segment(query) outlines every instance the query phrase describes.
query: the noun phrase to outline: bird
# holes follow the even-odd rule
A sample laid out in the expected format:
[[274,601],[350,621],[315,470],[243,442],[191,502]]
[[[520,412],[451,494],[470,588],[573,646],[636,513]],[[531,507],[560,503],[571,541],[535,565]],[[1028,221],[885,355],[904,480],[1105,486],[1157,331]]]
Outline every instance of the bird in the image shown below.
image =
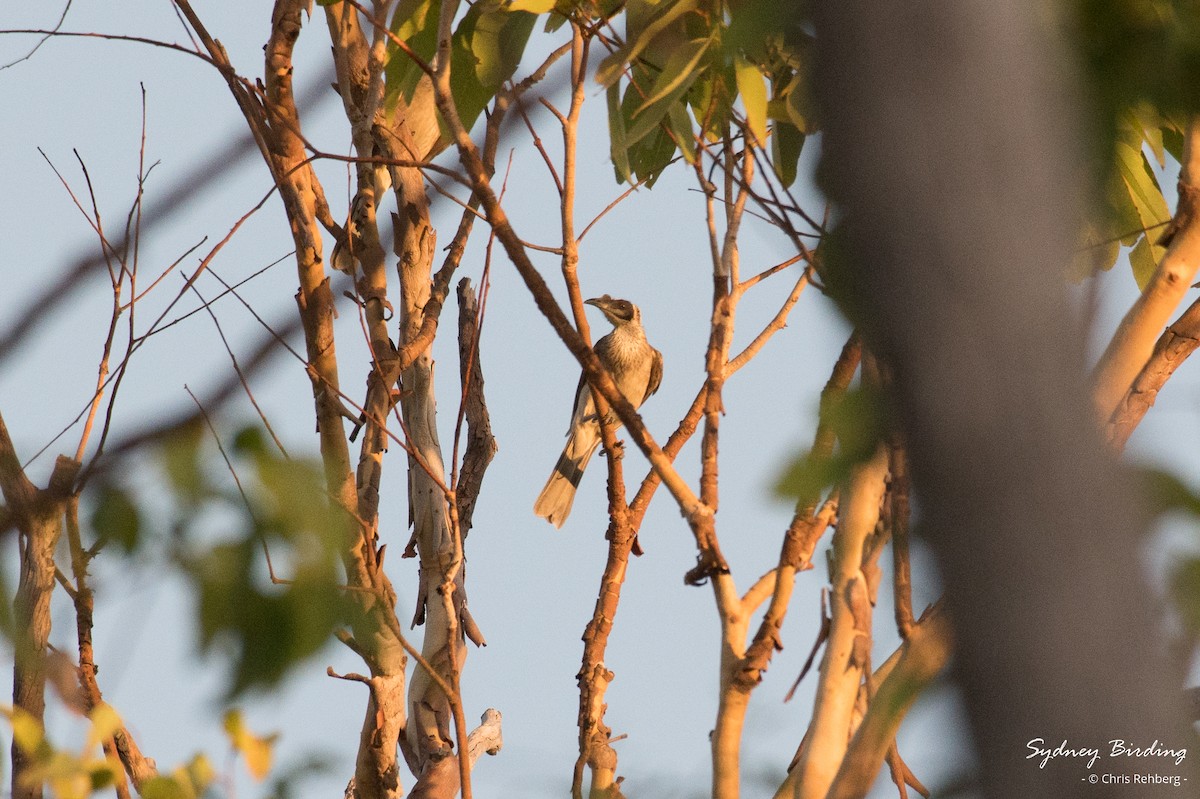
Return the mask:
[[[584,302],[601,310],[614,329],[595,343],[593,350],[624,396],[636,409],[660,387],[663,370],[663,355],[647,342],[638,306],[627,300],[613,298],[606,294]],[[567,442],[551,474],[534,505],[534,512],[560,529],[570,513],[578,485],[585,469],[601,440],[599,420],[590,386],[582,374],[575,396]]]

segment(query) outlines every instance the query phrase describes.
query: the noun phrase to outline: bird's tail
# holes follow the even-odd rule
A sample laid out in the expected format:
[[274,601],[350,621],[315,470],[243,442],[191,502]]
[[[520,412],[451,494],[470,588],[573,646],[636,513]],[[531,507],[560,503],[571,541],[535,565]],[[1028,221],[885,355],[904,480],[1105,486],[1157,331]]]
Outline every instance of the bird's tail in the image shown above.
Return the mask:
[[555,467],[546,484],[534,504],[534,512],[559,528],[563,525],[571,510],[579,482],[588,463],[600,443],[598,426],[594,423],[579,426],[573,430]]

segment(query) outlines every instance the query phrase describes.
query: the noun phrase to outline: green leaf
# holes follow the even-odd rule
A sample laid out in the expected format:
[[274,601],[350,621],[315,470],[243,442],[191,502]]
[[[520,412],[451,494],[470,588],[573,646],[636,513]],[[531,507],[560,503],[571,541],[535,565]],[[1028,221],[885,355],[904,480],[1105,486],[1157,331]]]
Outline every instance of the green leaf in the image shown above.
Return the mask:
[[203,754],[197,754],[188,762],[184,768],[177,770],[177,774],[181,780],[186,780],[197,794],[204,794],[216,780],[218,775],[215,769],[207,756]]
[[1144,288],[1153,273],[1165,250],[1150,242],[1150,237],[1156,238],[1160,233],[1159,228],[1171,218],[1166,202],[1143,152],[1128,141],[1122,138],[1116,146],[1118,172],[1136,211],[1140,229],[1148,234],[1141,238],[1129,255],[1134,274],[1140,288]]
[[[400,0],[392,19],[391,30],[400,39],[419,57],[427,63],[432,59],[436,51],[437,28],[441,2],[437,0]],[[389,59],[385,69],[385,105],[388,110],[394,109],[400,100],[411,101],[418,84],[425,74],[409,55],[393,44],[389,44]]]
[[1164,248],[1151,244],[1149,236],[1143,236],[1132,249],[1129,254],[1129,259],[1133,275],[1139,290],[1144,290],[1153,276],[1162,257],[1165,252]]
[[1118,172],[1124,184],[1137,213],[1143,230],[1150,231],[1171,219],[1168,207],[1147,160],[1141,149],[1125,141],[1119,141],[1116,148]]
[[745,60],[740,55],[735,57],[735,70],[737,87],[745,110],[749,130],[758,146],[764,146],[767,140],[766,128],[767,106],[767,95],[765,78],[757,66]]
[[794,182],[797,176],[799,159],[805,140],[805,134],[790,124],[783,122],[777,122],[774,126],[772,138],[772,163],[775,173],[780,180],[784,187],[790,187]]
[[1119,175],[1113,173],[1110,177],[1105,198],[1107,203],[1108,218],[1110,223],[1109,227],[1103,230],[1102,239],[1118,239],[1121,246],[1132,246],[1142,234],[1142,222],[1125,184]]
[[[677,103],[699,76],[701,71],[696,68],[713,40],[709,38],[692,40],[679,47],[667,61],[646,98],[631,114],[632,125],[626,131],[627,144],[632,145],[646,136],[659,125],[671,106]],[[637,86],[631,83],[626,92],[626,98],[639,96]]]
[[633,113],[634,119],[665,99],[678,94],[694,81],[696,66],[712,41],[711,37],[687,41],[674,51],[658,75],[649,93]]
[[629,153],[631,167],[638,180],[643,181],[646,188],[651,189],[676,152],[675,142],[667,132],[660,126],[650,135],[643,138],[631,147]]
[[730,16],[724,39],[725,46],[729,52],[741,52],[749,54],[756,59],[764,58],[772,48],[780,33],[781,19],[779,0],[739,0]]
[[668,124],[674,136],[674,140],[687,163],[694,164],[696,157],[696,140],[694,128],[686,104],[677,103],[671,106],[668,112]]
[[622,109],[620,86],[617,82],[607,88],[606,92],[610,138],[610,152],[615,171],[617,183],[624,183],[629,181],[631,172],[628,157],[628,147],[625,130],[625,118]]
[[817,132],[819,127],[813,102],[802,73],[798,71],[784,91],[786,102],[786,111],[791,122],[803,133],[810,134]]
[[536,15],[523,11],[506,12],[477,1],[462,19],[452,38],[451,90],[460,119],[466,129],[470,130],[483,110],[518,67],[526,44],[536,23]]
[[126,492],[120,488],[112,485],[102,485],[98,492],[99,496],[91,517],[91,525],[99,541],[103,544],[114,542],[127,554],[136,550],[140,539],[141,522],[139,509]]
[[1148,144],[1160,167],[1165,166],[1165,151],[1161,128],[1161,120],[1156,109],[1146,103],[1140,103],[1122,113],[1122,124]]
[[[661,32],[686,13],[696,8],[698,0],[665,0],[655,5],[649,24],[635,33],[630,32],[626,44],[616,50],[602,61],[596,72],[596,81],[607,88],[619,79],[628,64],[636,58],[654,39]],[[629,17],[634,16],[634,5],[630,4]],[[634,21],[627,21],[630,27],[634,26]]]

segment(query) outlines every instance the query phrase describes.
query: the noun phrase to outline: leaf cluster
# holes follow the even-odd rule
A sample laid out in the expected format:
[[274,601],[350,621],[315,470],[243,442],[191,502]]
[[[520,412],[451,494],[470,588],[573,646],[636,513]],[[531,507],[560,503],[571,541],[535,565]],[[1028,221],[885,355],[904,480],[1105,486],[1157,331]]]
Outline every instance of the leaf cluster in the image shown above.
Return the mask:
[[30,786],[47,785],[59,799],[81,799],[124,780],[124,772],[119,762],[111,761],[96,752],[101,742],[110,737],[121,723],[115,711],[107,705],[99,705],[89,716],[89,730],[82,750],[77,753],[58,748],[49,740],[41,723],[22,708],[5,708],[0,711],[11,724],[14,748],[20,750],[31,764],[23,777]]
[[[1161,514],[1171,512],[1185,514],[1194,518],[1200,517],[1200,495],[1175,475],[1163,470],[1152,468],[1142,468],[1138,473],[1146,499],[1152,511]],[[1193,640],[1200,639],[1200,555],[1182,558],[1174,566],[1169,578],[1170,596],[1181,621]]]
[[781,15],[777,4],[768,0],[745,0],[737,2],[668,1],[634,0],[626,4],[624,40],[599,65],[595,79],[607,89],[612,160],[618,181],[642,180],[650,184],[677,153],[692,162],[701,143],[719,141],[733,125],[741,127],[749,141],[758,146],[772,145],[772,166],[783,185],[790,185],[796,177],[796,166],[806,135],[817,129],[808,80],[811,73],[812,39],[798,15]]
[[1172,216],[1151,160],[1163,169],[1168,154],[1178,162],[1182,157],[1184,124],[1145,103],[1120,112],[1116,120],[1111,161],[1102,172],[1104,205],[1097,217],[1085,223],[1075,262],[1072,266],[1072,277],[1079,279],[1110,269],[1116,261],[1122,246],[1130,248],[1129,259],[1138,288],[1144,288],[1166,250],[1158,242]]
[[[479,0],[457,22],[452,36],[451,91],[461,121],[468,130],[517,69],[539,14],[549,14],[544,29],[551,33],[571,20],[611,49],[596,69],[596,81],[606,89],[612,160],[618,182],[642,181],[651,186],[663,169],[679,155],[692,163],[700,143],[718,141],[736,124],[757,146],[771,145],[771,163],[784,186],[793,183],[805,137],[817,129],[809,85],[813,42],[799,14],[781,16],[774,0]],[[427,72],[414,56],[428,66],[435,57],[441,0],[401,0],[389,25],[411,53],[392,43],[386,70],[386,103],[411,102]],[[600,33],[613,30],[613,18],[624,10],[624,37]]]
[[1156,243],[1170,214],[1148,156],[1152,155],[1161,168],[1168,153],[1178,161],[1181,155],[1184,122],[1200,110],[1200,87],[1193,78],[1200,73],[1200,7],[1188,0],[1074,0],[1062,16],[1067,39],[1078,58],[1094,119],[1096,176],[1104,206],[1099,219],[1091,221],[1082,232],[1079,253],[1071,273],[1078,278],[1109,269],[1117,259],[1121,246],[1131,247],[1130,262],[1139,287],[1144,287],[1165,250]]
[[[204,465],[205,452],[198,434],[180,434],[163,447],[163,463],[178,510],[171,547],[173,559],[192,583],[199,606],[199,638],[202,649],[227,651],[232,661],[231,697],[253,687],[268,687],[278,683],[294,665],[321,649],[344,621],[346,604],[341,587],[340,555],[354,522],[329,502],[319,461],[286,458],[269,449],[259,429],[247,428],[236,435],[228,465],[235,477],[235,485],[211,478]],[[121,541],[129,549],[139,546],[137,505],[111,487],[92,516],[98,538]],[[220,537],[199,527],[200,520],[229,519]]]
[[[471,5],[455,27],[451,44],[451,87],[457,113],[465,128],[469,131],[485,108],[517,69],[537,19],[537,14],[523,9],[541,9],[545,3],[533,2],[502,3],[498,0],[480,0]],[[433,61],[437,48],[437,29],[442,0],[400,0],[390,23],[391,31],[407,44],[410,50],[428,65]],[[385,72],[385,106],[393,109],[400,100],[411,102],[422,79],[426,77],[425,71],[411,56],[392,43]]]

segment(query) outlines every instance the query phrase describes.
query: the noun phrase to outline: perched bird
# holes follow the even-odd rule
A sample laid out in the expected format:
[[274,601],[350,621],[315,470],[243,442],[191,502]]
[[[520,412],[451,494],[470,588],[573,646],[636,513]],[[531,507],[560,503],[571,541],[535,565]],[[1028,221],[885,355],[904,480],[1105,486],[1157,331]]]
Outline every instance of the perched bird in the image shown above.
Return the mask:
[[[614,299],[607,295],[587,300],[586,304],[598,307],[615,329],[596,342],[593,349],[621,392],[637,408],[658,389],[662,378],[663,355],[647,342],[638,306],[626,300]],[[588,462],[601,441],[599,421],[592,392],[582,375],[575,397],[567,443],[548,481],[534,504],[534,512],[560,529],[570,512],[578,485]]]

